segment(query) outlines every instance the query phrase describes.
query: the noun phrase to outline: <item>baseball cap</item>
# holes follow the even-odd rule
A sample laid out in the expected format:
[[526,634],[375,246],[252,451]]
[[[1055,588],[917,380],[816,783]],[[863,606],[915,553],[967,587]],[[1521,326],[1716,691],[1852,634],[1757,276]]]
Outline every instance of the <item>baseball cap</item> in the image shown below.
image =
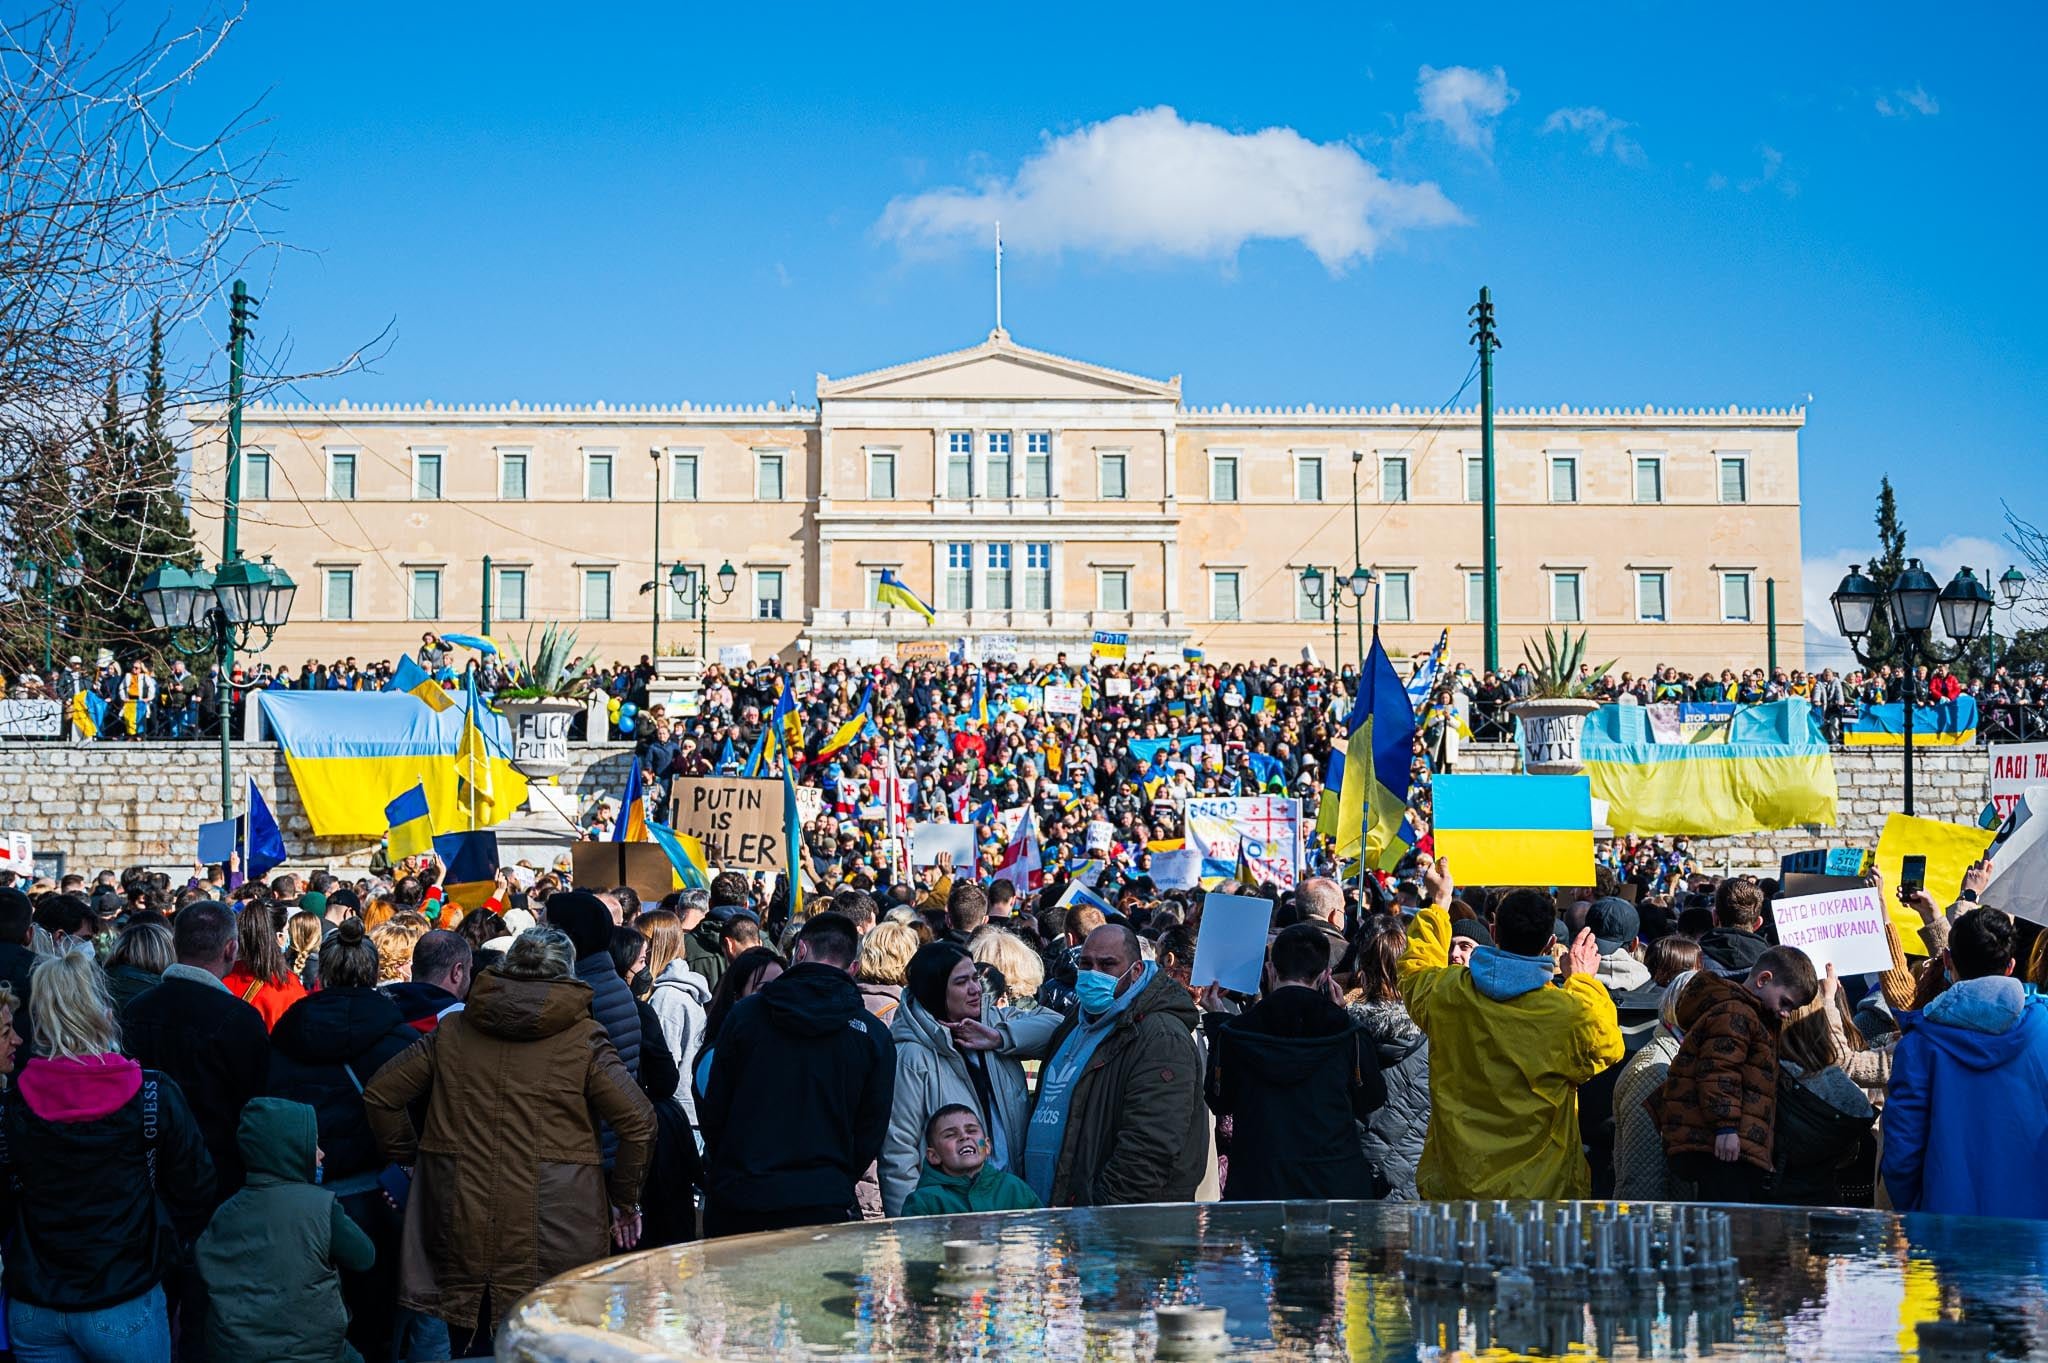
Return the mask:
[[1623,949],[1637,938],[1640,931],[1639,915],[1633,905],[1616,896],[1606,896],[1595,900],[1588,909],[1585,926],[1591,930],[1603,955],[1612,954]]

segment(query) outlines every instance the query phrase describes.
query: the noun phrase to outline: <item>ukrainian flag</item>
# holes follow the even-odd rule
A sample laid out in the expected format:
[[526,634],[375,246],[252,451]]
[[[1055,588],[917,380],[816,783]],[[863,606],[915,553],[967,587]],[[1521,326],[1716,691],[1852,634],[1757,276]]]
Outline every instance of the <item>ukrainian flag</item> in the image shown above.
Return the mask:
[[677,889],[709,889],[710,881],[708,863],[700,839],[686,834],[680,834],[668,827],[650,822],[646,827],[648,833],[663,850],[671,863]]
[[1091,659],[1121,661],[1127,657],[1128,634],[1121,632],[1097,631],[1092,633],[1091,650]]
[[1809,703],[1797,697],[1773,703],[1739,708],[1728,726],[1726,742],[1655,743],[1643,706],[1608,705],[1586,718],[1581,748],[1593,796],[1608,803],[1607,823],[1620,835],[1714,836],[1837,823],[1837,782],[1830,749]]
[[[480,726],[479,717],[489,712],[477,689],[475,669],[465,672],[463,724],[455,756],[459,797],[465,806],[469,826],[475,828],[479,812],[488,812],[497,804],[497,793],[491,741]],[[497,746],[501,755],[505,750],[501,741]]]
[[612,831],[611,842],[644,842],[649,840],[649,821],[646,815],[642,770],[636,757],[629,765],[629,773],[622,797],[622,806]]
[[852,745],[866,732],[873,727],[869,712],[872,699],[873,682],[869,682],[854,715],[835,729],[820,746],[814,757],[818,760],[823,760]]
[[1405,689],[1379,638],[1375,635],[1356,702],[1348,721],[1349,731],[1342,768],[1335,833],[1336,855],[1343,859],[1363,855],[1369,864],[1389,870],[1417,840],[1406,818],[1416,721]]
[[1594,873],[1590,785],[1585,776],[1437,775],[1433,783],[1434,843],[1436,855],[1447,860],[1458,883],[1489,886],[1592,885]]
[[437,836],[433,841],[433,851],[444,867],[441,889],[445,900],[469,911],[480,909],[497,894],[496,874],[500,865],[496,833],[484,830],[457,832]]
[[987,696],[985,671],[977,670],[975,691],[969,714],[969,716],[985,727],[989,721],[989,710]]
[[455,703],[446,690],[412,657],[402,657],[383,689],[388,692],[400,692],[413,695],[437,711],[448,710]]
[[[1915,746],[1962,746],[1975,744],[1978,718],[1977,702],[1973,696],[1960,696],[1955,699],[1914,707],[1913,717]],[[1842,742],[1847,746],[1903,746],[1905,716],[1903,703],[1863,706],[1855,724],[1843,733]]]
[[780,679],[779,693],[770,719],[767,755],[773,756],[779,749],[787,760],[796,760],[801,757],[803,742],[803,721],[793,702],[787,677],[783,675]]
[[1201,647],[1185,646],[1181,649],[1184,662],[1191,664],[1200,664],[1204,659],[1204,651]]
[[388,826],[387,839],[387,854],[393,861],[429,853],[434,849],[431,812],[423,783],[417,783],[386,805],[385,814]]
[[875,592],[878,606],[899,608],[912,611],[921,616],[928,624],[934,622],[935,614],[933,608],[924,602],[901,581],[891,569],[883,569]]

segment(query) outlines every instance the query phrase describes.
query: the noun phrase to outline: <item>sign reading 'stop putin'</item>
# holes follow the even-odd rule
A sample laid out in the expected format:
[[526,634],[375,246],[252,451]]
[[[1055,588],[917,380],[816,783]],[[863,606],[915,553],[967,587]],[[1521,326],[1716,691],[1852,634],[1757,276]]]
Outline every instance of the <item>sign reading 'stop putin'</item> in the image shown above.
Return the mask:
[[783,783],[777,779],[707,778],[676,778],[672,788],[672,825],[676,831],[701,839],[707,863],[716,869],[789,871],[789,856],[785,844]]

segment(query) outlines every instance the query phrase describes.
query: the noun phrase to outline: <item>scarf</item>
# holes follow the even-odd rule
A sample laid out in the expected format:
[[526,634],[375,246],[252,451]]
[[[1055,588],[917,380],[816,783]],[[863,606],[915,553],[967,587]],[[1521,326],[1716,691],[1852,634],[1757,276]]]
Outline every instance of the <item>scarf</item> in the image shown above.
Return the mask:
[[1063,1147],[1069,1107],[1077,1078],[1084,1072],[1095,1050],[1111,1031],[1117,1019],[1145,991],[1157,973],[1156,963],[1146,962],[1135,983],[1097,1018],[1078,1012],[1077,1023],[1042,1069],[1039,1098],[1027,1130],[1020,1174],[1033,1189],[1042,1205],[1050,1205],[1059,1156]]

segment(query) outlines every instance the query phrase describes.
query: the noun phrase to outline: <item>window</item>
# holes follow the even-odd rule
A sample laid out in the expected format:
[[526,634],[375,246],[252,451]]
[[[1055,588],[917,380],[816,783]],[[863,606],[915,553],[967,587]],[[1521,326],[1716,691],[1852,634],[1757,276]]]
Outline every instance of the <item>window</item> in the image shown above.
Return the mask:
[[879,600],[879,592],[885,568],[869,567],[864,570],[865,584],[865,604],[870,609],[886,609]]
[[1465,574],[1465,614],[1467,622],[1484,622],[1486,609],[1485,592],[1486,580],[1484,572],[1468,570]]
[[585,569],[582,573],[582,618],[586,620],[609,620],[612,615],[612,572],[608,569]]
[[1485,462],[1482,455],[1469,454],[1464,457],[1464,498],[1467,502],[1476,503],[1483,502],[1485,497]]
[[1752,621],[1751,578],[1748,572],[1727,572],[1722,574],[1722,617],[1725,622],[1746,623]]
[[1412,581],[1410,572],[1403,570],[1380,573],[1380,611],[1382,619],[1391,622],[1408,622],[1413,620]]
[[1012,546],[1007,543],[988,543],[986,547],[986,605],[993,609],[1010,609],[1012,605]]
[[1577,623],[1583,619],[1582,586],[1581,574],[1576,571],[1559,571],[1551,574],[1551,617],[1554,622],[1565,623]]
[[425,621],[439,620],[441,613],[441,573],[439,569],[429,568],[414,568],[410,575],[410,619]]
[[1237,455],[1212,455],[1210,497],[1213,502],[1235,502],[1239,500],[1239,463]]
[[499,496],[501,500],[525,500],[529,494],[529,454],[525,451],[501,451],[499,455]]
[[966,500],[972,498],[972,436],[970,432],[955,431],[948,433],[945,490],[946,497],[953,500]]
[[669,495],[672,500],[685,501],[694,501],[700,498],[700,452],[695,450],[672,452],[670,458],[670,480]]
[[756,454],[756,499],[763,501],[780,501],[784,499],[785,491],[784,479],[785,461],[783,453],[779,451],[763,451]]
[[[613,499],[613,454],[606,452],[585,452],[585,484],[584,495],[586,500],[607,501]],[[586,618],[610,618],[606,615]]]
[[1026,558],[1021,606],[1024,610],[1051,610],[1051,577],[1052,545],[1048,543],[1032,543],[1025,546]]
[[1741,455],[1724,455],[1719,458],[1719,498],[1722,503],[1744,503],[1748,501],[1747,473],[1747,458]]
[[496,573],[494,612],[496,619],[504,621],[521,621],[527,619],[527,570],[523,568],[497,568]]
[[1219,621],[1236,621],[1241,619],[1241,574],[1234,570],[1212,572],[1212,619]]
[[1104,451],[1099,456],[1099,476],[1100,498],[1104,500],[1122,500],[1128,498],[1127,473],[1127,453],[1120,451]]
[[1324,462],[1322,455],[1297,455],[1295,471],[1296,477],[1296,500],[1304,502],[1321,502],[1324,498]]
[[893,500],[896,496],[896,455],[894,451],[878,450],[868,452],[868,498],[875,500]]
[[1027,441],[1024,472],[1024,494],[1027,498],[1044,499],[1052,496],[1051,459],[1051,432],[1033,432],[1027,434]]
[[945,589],[945,609],[957,611],[970,610],[973,605],[972,574],[972,545],[968,543],[950,543],[945,546],[946,560]]
[[1408,459],[1402,455],[1382,456],[1380,463],[1381,499],[1386,502],[1407,502],[1409,498]]
[[1012,438],[1009,432],[990,432],[987,437],[987,459],[984,481],[986,495],[995,498],[1009,498],[1012,494],[1011,474],[1012,456]]
[[355,619],[355,572],[353,568],[329,568],[324,571],[324,605],[323,618],[332,621],[346,621]]
[[1099,610],[1110,612],[1128,612],[1130,608],[1130,574],[1128,568],[1098,569],[1098,581],[1097,604]]
[[1636,574],[1636,612],[1638,622],[1662,623],[1668,621],[1667,602],[1667,577],[1664,571],[1643,571]]
[[357,495],[357,455],[353,452],[330,452],[328,459],[327,495],[329,499],[353,501]]
[[268,451],[256,450],[245,450],[242,457],[241,497],[250,500],[269,500],[271,496],[271,457]]
[[1637,455],[1634,462],[1635,502],[1645,504],[1655,504],[1664,501],[1662,478],[1663,460],[1657,455]]
[[754,617],[758,620],[780,620],[784,618],[783,571],[779,569],[762,569],[755,572],[755,608]]
[[1551,456],[1550,463],[1550,501],[1558,503],[1572,503],[1578,501],[1577,459],[1573,456]]
[[666,598],[669,618],[673,620],[692,621],[697,619],[697,604],[696,587],[705,581],[704,576],[705,568],[703,564],[684,565],[690,574],[683,591],[678,593],[667,573],[661,579],[659,589]]
[[1295,619],[1302,621],[1325,621],[1325,612],[1330,606],[1328,593],[1332,583],[1326,574],[1323,579],[1323,602],[1319,604],[1312,600],[1306,585],[1297,573],[1295,592],[1296,596]]
[[413,499],[418,500],[439,500],[442,496],[443,455],[439,452],[414,452],[413,457]]

